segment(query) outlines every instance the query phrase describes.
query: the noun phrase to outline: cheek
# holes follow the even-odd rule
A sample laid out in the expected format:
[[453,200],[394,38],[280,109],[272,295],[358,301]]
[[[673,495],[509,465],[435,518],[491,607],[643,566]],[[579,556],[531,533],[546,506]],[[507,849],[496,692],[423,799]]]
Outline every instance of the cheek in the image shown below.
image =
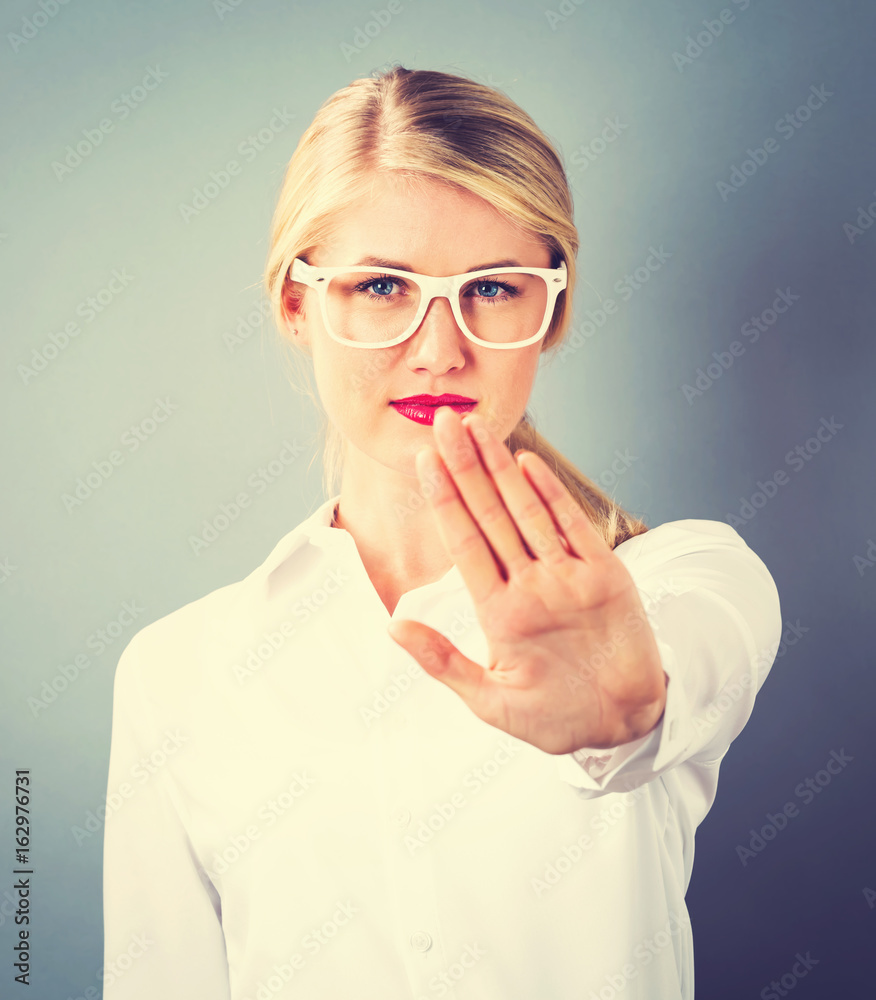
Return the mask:
[[390,395],[388,387],[389,379],[387,372],[393,360],[383,356],[383,352],[371,351],[356,351],[339,346],[337,350],[323,342],[314,354],[314,374],[320,397],[327,410],[338,417],[368,422],[373,419],[364,412],[386,403]]
[[343,412],[345,398],[350,394],[344,390],[349,384],[351,376],[343,364],[341,359],[335,356],[334,350],[322,343],[313,351],[313,362],[314,378],[318,394],[323,406],[331,418]]
[[493,416],[499,430],[510,432],[523,414],[526,407],[537,370],[537,354],[534,358],[516,359],[495,366],[488,382],[484,387],[487,405]]

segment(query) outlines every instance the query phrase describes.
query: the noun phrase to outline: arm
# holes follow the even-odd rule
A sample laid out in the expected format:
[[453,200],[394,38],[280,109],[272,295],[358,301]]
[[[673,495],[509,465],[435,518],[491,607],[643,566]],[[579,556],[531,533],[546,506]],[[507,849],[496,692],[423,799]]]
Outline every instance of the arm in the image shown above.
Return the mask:
[[635,788],[688,759],[704,765],[719,762],[750,716],[756,695],[774,660],[782,629],[780,602],[774,581],[765,565],[731,526],[706,519],[670,522],[626,542],[615,550],[632,574],[649,618],[668,680],[664,713],[654,729],[640,738],[610,749],[582,748],[557,759],[561,779],[579,788],[586,798]]
[[[115,676],[103,865],[104,935],[104,1000],[188,1000],[199,997],[222,1000],[230,995],[219,895],[200,868],[184,824],[185,807],[173,785],[173,757],[155,769],[144,767],[142,762],[157,750],[167,752],[174,737],[155,723],[144,691],[143,672],[148,660],[139,652],[146,645],[143,632],[137,634],[122,654]],[[192,749],[184,745],[179,753]]]

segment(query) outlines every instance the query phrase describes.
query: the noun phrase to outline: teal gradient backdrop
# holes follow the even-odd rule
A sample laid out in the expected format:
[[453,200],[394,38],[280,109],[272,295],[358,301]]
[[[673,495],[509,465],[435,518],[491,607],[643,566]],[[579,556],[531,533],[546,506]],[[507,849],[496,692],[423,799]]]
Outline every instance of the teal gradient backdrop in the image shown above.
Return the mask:
[[[746,728],[727,755],[714,808],[698,832],[696,868],[688,898],[694,925],[698,994],[715,1000],[756,995],[808,948],[821,962],[795,996],[868,995],[874,926],[873,789],[874,425],[874,265],[876,258],[875,6],[808,0],[535,3],[396,0],[376,33],[368,4],[197,0],[12,2],[0,12],[0,74],[4,92],[0,255],[3,277],[3,513],[0,560],[3,668],[0,875],[0,996],[14,996],[12,894],[13,769],[31,768],[35,867],[32,996],[97,998],[102,957],[101,856],[114,666],[137,629],[249,571],[323,499],[317,413],[294,388],[259,287],[270,217],[286,162],[320,104],[339,87],[391,64],[466,74],[508,92],[558,144],[572,184],[581,243],[576,316],[567,351],[542,366],[530,407],[540,432],[650,525],[687,517],[729,520],[774,573],[790,632]],[[843,746],[855,761],[763,855],[743,866],[736,847]],[[190,540],[244,489],[252,505],[197,553]],[[257,470],[294,453],[271,482]],[[805,443],[826,426],[817,454]],[[777,469],[788,479],[767,496]]]

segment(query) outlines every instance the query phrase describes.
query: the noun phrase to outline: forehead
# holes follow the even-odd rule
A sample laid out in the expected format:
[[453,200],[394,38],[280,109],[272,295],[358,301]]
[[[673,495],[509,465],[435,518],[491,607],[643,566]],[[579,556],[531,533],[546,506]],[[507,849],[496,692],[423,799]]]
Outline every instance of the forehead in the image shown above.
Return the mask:
[[365,197],[336,219],[332,240],[321,247],[313,262],[320,265],[349,264],[369,256],[406,262],[415,270],[433,274],[458,273],[473,269],[480,262],[514,257],[534,266],[550,267],[550,253],[542,241],[477,195],[440,179],[421,175],[410,177],[389,172],[381,175],[373,175]]

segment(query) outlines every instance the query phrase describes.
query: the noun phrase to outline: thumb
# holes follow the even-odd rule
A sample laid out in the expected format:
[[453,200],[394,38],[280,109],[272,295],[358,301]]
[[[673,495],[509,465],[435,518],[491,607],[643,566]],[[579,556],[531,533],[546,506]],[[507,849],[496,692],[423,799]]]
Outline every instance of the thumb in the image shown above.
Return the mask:
[[389,623],[388,632],[392,639],[412,655],[427,673],[444,683],[453,690],[472,708],[484,683],[484,669],[476,662],[466,657],[441,633],[422,623],[410,620],[400,620]]

